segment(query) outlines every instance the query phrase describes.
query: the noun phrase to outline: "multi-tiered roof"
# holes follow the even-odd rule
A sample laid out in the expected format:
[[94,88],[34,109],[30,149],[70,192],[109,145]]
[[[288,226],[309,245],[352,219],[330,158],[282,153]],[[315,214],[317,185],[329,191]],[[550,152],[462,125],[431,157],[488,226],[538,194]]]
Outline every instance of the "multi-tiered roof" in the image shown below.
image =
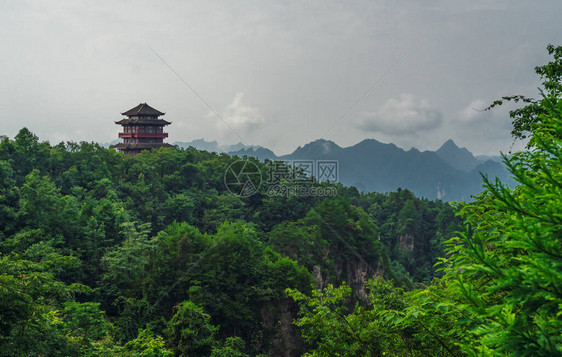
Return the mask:
[[121,114],[128,117],[114,123],[123,126],[123,132],[119,133],[119,137],[124,139],[123,143],[111,146],[128,154],[134,155],[143,150],[164,147],[171,147],[172,145],[163,142],[163,139],[168,137],[167,133],[163,132],[163,127],[172,123],[165,120],[158,118],[166,114],[151,107],[147,103],[142,103],[137,106]]

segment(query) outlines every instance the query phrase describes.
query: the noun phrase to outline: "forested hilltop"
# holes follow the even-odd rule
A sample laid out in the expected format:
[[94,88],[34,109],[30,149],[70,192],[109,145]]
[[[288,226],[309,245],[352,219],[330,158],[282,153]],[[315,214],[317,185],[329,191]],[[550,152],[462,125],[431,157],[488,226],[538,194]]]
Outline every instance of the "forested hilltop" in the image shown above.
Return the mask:
[[[339,186],[337,197],[268,196],[263,186],[259,192],[245,199],[230,193],[223,182],[227,167],[239,158],[188,149],[165,148],[129,157],[91,143],[49,145],[24,129],[12,140],[4,138],[0,144],[1,224],[0,249],[2,253],[2,353],[13,355],[17,350],[35,354],[59,350],[61,355],[89,353],[136,351],[154,344],[173,352],[206,355],[219,348],[224,340],[235,336],[246,343],[243,350],[251,354],[290,350],[303,353],[304,346],[291,322],[297,309],[285,293],[287,287],[309,293],[312,286],[340,285],[344,281],[353,285],[358,299],[368,278],[374,274],[388,278],[409,289],[417,282],[429,283],[436,274],[433,266],[443,252],[443,244],[461,224],[450,206],[439,201],[420,200],[407,190],[386,194],[360,194],[356,189]],[[266,172],[264,165],[256,162]]]
[[[562,356],[562,83],[562,47],[548,46],[554,61],[536,70],[543,80],[543,97],[537,101],[517,96],[503,99],[525,101],[525,107],[513,112],[514,135],[530,137],[529,150],[505,160],[519,185],[513,190],[491,179],[484,179],[487,188],[471,203],[450,204],[415,197],[410,191],[361,194],[356,188],[336,185],[337,196],[268,195],[266,185],[247,197],[232,194],[224,183],[228,166],[241,158],[190,149],[164,148],[129,157],[94,143],[62,143],[52,147],[24,128],[12,139],[3,137],[0,146],[0,355],[9,356],[196,356],[297,355],[326,356],[430,356],[499,355]],[[249,158],[263,172],[268,171],[262,162]],[[306,183],[317,188],[333,187],[327,183]]]

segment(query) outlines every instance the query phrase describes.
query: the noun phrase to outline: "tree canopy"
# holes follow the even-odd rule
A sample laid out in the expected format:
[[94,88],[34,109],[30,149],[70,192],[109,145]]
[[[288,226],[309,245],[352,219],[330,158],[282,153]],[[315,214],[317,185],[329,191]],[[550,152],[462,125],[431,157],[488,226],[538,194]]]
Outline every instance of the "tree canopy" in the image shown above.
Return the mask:
[[[269,196],[263,186],[250,198],[231,194],[223,182],[227,167],[240,158],[193,149],[163,148],[129,157],[91,142],[48,144],[24,127],[14,139],[0,138],[0,356],[44,355],[49,356],[256,356],[260,355],[441,356],[562,356],[562,99],[562,48],[549,46],[554,61],[535,69],[544,81],[541,100],[512,97],[506,99],[523,101],[526,106],[513,112],[515,137],[530,136],[530,149],[503,159],[518,184],[513,190],[493,178],[483,177],[485,189],[473,202],[451,204],[419,198],[404,188],[390,193],[359,193],[356,188],[336,185],[336,197]],[[265,163],[245,157],[266,172]]]

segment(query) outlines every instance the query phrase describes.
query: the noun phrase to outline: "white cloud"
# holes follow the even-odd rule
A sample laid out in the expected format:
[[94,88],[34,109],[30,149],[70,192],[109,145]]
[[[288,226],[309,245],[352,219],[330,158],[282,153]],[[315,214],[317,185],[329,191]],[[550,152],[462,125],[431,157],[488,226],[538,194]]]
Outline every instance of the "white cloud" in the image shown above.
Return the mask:
[[417,101],[412,94],[401,94],[399,99],[390,98],[382,105],[380,109],[374,112],[365,112],[361,114],[362,119],[358,126],[359,129],[393,135],[406,134],[412,134],[421,131],[426,131],[440,126],[442,119],[441,111],[431,106],[427,100],[421,100]]
[[[216,118],[216,127],[221,131],[223,135],[238,134],[235,136],[240,136],[244,139],[243,135],[258,129],[265,121],[258,107],[255,107],[244,104],[242,100],[245,93],[237,92],[232,101],[220,114],[223,120],[222,120],[211,110],[207,116]],[[233,129],[236,133],[231,133]]]
[[471,122],[478,121],[490,118],[492,115],[491,111],[484,111],[484,109],[488,107],[490,104],[480,99],[476,99],[470,103],[467,107],[460,111],[459,116],[462,122]]

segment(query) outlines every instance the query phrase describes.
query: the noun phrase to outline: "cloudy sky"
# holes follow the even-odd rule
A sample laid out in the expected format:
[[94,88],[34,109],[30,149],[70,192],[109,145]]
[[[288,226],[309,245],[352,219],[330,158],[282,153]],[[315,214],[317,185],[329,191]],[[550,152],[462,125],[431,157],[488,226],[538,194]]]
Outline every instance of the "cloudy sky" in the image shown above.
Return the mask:
[[298,146],[322,137],[347,147],[367,138],[425,150],[435,150],[448,138],[478,154],[494,154],[508,151],[513,141],[509,136],[510,122],[505,109],[489,112],[479,111],[496,98],[511,94],[537,95],[539,81],[532,68],[547,62],[546,44],[562,44],[562,1],[418,1],[154,1],[0,0],[0,133],[12,137],[25,125],[42,139],[55,143],[63,140],[108,142],[117,137],[120,113],[144,101],[167,114],[171,142],[204,138],[228,145],[242,140],[247,144],[267,146],[279,154],[289,153]]

